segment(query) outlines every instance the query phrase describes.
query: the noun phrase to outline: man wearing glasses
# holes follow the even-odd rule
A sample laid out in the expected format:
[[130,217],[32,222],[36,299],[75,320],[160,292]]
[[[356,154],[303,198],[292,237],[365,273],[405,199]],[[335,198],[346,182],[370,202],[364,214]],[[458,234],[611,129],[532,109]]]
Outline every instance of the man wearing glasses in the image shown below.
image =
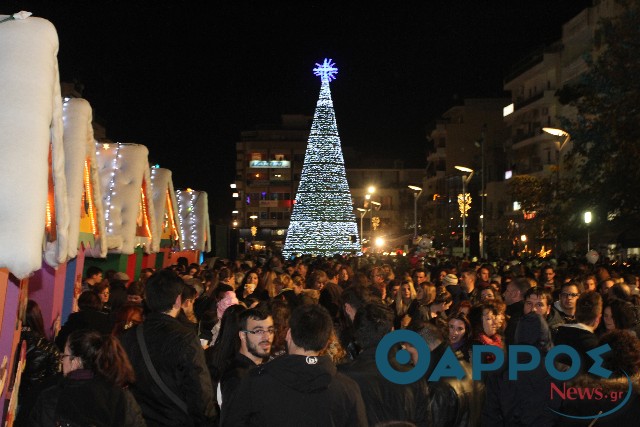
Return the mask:
[[228,401],[239,384],[242,379],[248,376],[250,370],[262,364],[268,360],[275,334],[274,329],[274,324],[271,315],[259,309],[247,309],[239,315],[239,326],[240,348],[234,359],[221,378],[220,384],[223,404]]
[[576,323],[575,313],[576,315],[576,304],[581,292],[576,283],[572,282],[568,282],[563,284],[561,288],[559,300],[554,303],[553,308],[556,309],[562,318],[565,324],[571,324]]
[[338,372],[330,357],[320,354],[326,347],[333,330],[333,322],[328,312],[320,305],[302,305],[293,310],[289,323],[290,327],[286,334],[288,355],[280,356],[252,371],[240,384],[222,411],[221,426],[258,426],[262,427],[279,426],[303,426],[364,427],[368,425],[364,404],[358,385],[353,380]]

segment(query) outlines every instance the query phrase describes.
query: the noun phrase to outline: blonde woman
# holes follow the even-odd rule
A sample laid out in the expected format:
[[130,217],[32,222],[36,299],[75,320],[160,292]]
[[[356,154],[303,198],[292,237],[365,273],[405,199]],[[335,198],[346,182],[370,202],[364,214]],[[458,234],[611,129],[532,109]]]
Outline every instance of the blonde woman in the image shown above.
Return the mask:
[[273,271],[266,270],[262,275],[261,279],[255,292],[254,291],[254,296],[262,300],[268,300],[273,298],[278,294],[276,293],[275,280],[278,275]]
[[404,324],[403,322],[409,311],[410,306],[416,299],[417,294],[412,281],[410,280],[403,280],[397,295],[394,306],[395,310],[395,326],[397,330]]
[[279,275],[274,279],[275,292],[277,296],[278,295],[285,289],[292,289],[293,280],[290,278],[292,277],[287,274],[284,273]]

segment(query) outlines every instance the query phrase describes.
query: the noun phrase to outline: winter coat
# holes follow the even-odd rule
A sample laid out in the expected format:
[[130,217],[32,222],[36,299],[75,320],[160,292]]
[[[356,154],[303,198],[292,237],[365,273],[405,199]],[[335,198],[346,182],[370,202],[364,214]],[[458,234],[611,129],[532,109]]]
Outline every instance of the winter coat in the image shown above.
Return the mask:
[[387,421],[407,421],[419,426],[431,426],[432,422],[429,404],[429,390],[425,381],[419,381],[406,385],[401,385],[391,382],[382,376],[377,367],[375,358],[376,348],[364,350],[353,362],[338,367],[341,372],[358,383],[366,409],[368,422],[371,426]]
[[[580,373],[587,372],[593,363],[593,360],[585,353],[599,346],[599,342],[598,337],[593,333],[581,327],[580,324],[572,324],[570,325],[563,325],[559,327],[554,337],[554,346],[564,345],[568,345],[577,351],[581,359]],[[567,356],[561,354],[557,359],[558,362],[568,366],[572,365],[571,359]]]
[[252,360],[241,354],[238,352],[225,370],[220,380],[220,385],[223,403],[229,400],[236,390],[242,379],[248,376],[250,370],[258,366]]
[[[471,365],[463,359],[462,353],[456,352],[458,360],[466,374],[463,379],[451,378],[443,378],[437,381],[428,382],[430,393],[430,405],[433,421],[433,427],[475,427],[480,425],[481,409],[485,399],[484,384],[480,381],[473,381]],[[427,381],[431,374],[429,371],[423,381]]]
[[[557,417],[549,408],[559,409],[559,402],[550,400],[550,387],[555,381],[546,370],[544,363],[540,363],[533,371],[518,372],[517,380],[508,380],[508,365],[506,361],[502,369],[487,375],[485,383],[486,395],[485,404],[482,411],[482,426],[487,427],[521,427],[528,426],[535,427],[552,426]],[[523,356],[522,364],[530,360],[527,356]]]
[[275,359],[252,371],[242,382],[223,410],[221,421],[221,426],[254,426],[267,427],[271,426],[340,427],[363,427],[368,425],[363,401],[357,383],[338,372],[328,356],[315,356],[287,355]]
[[16,425],[24,425],[26,419],[38,396],[42,390],[56,384],[60,378],[60,354],[55,344],[43,337],[38,333],[32,331],[30,327],[26,326],[22,328],[21,340],[26,341],[26,363],[22,374],[19,392],[19,410]]
[[211,425],[217,417],[217,411],[214,399],[214,393],[209,372],[205,362],[203,349],[193,329],[185,326],[178,320],[166,314],[160,313],[150,313],[143,322],[145,342],[152,362],[159,376],[169,389],[187,404],[189,413],[185,414],[162,390],[151,376],[143,358],[136,334],[138,325],[125,332],[121,337],[121,342],[127,353],[136,374],[136,381],[130,389],[141,407],[148,426],[190,426]]
[[47,389],[42,392],[29,416],[29,426],[92,426],[99,427],[142,426],[146,425],[139,406],[129,391],[108,383],[88,370],[77,370],[71,372],[57,385]]

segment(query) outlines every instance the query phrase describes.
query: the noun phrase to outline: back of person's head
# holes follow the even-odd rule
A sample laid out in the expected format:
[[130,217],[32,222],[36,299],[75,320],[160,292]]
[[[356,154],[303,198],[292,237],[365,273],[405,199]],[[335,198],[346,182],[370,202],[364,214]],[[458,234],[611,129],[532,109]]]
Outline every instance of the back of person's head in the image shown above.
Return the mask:
[[612,316],[616,329],[630,329],[634,328],[640,324],[640,313],[638,313],[638,307],[627,301],[615,298],[609,298],[606,304],[604,304],[605,307],[610,306]]
[[134,326],[143,322],[143,308],[140,304],[128,303],[120,307],[115,313],[115,318],[114,327],[112,333],[117,336],[118,335]]
[[369,288],[364,286],[354,284],[343,291],[340,296],[343,305],[348,304],[356,310],[357,310],[363,306],[372,299],[371,292]]
[[33,300],[28,300],[25,315],[25,325],[29,327],[34,332],[43,337],[45,337],[44,323],[41,310],[38,304]]
[[434,304],[446,304],[452,302],[452,297],[451,293],[449,293],[445,286],[440,286],[436,287],[432,287],[435,288],[435,297],[432,302]]
[[592,291],[581,294],[576,303],[576,311],[575,315],[576,319],[579,323],[589,324],[593,323],[602,312],[603,304],[601,295],[596,292]]
[[[419,316],[412,319],[407,328],[407,329],[415,332],[420,335],[430,348],[434,348],[444,341],[444,337],[441,330],[427,320]],[[465,319],[466,322],[466,316]]]
[[197,292],[195,288],[189,285],[185,285],[181,294],[182,298],[181,298],[183,303],[187,300],[194,300],[197,296]]
[[394,322],[394,313],[389,307],[381,303],[369,303],[358,309],[354,319],[355,336],[356,340],[360,345],[362,349],[367,349],[375,347],[385,335],[393,330]]
[[127,355],[120,343],[118,339],[111,335],[102,335],[96,331],[78,330],[71,333],[66,341],[72,356],[80,359],[82,363],[82,367],[102,376],[110,383],[118,386],[123,387],[134,382],[135,378],[134,372]]
[[218,277],[219,281],[222,282],[230,279],[234,274],[231,269],[227,268],[228,267],[224,267],[219,270]]
[[96,293],[92,291],[83,291],[78,298],[78,306],[80,311],[93,310],[101,310],[102,306],[100,299]]
[[607,333],[600,338],[599,345],[610,344],[611,350],[603,356],[604,361],[602,365],[604,368],[613,372],[613,377],[622,377],[626,374],[632,377],[640,372],[640,341],[635,335],[628,331],[622,330],[614,330]]
[[145,299],[148,307],[151,312],[165,312],[171,310],[178,296],[182,294],[183,289],[185,285],[182,279],[174,272],[167,270],[162,270],[153,274],[148,280],[145,287]]
[[628,285],[624,283],[615,283],[608,291],[608,296],[616,298],[622,300],[628,301],[631,295],[631,291]]
[[549,351],[552,345],[551,334],[546,321],[539,315],[534,312],[531,312],[522,316],[518,322],[515,333],[515,344],[531,345],[536,347],[539,350],[545,353]]
[[99,274],[103,273],[103,270],[100,268],[96,266],[89,266],[86,271],[86,277],[89,278],[97,274]]
[[530,288],[531,290],[531,281],[529,278],[525,277],[517,277],[510,283],[520,292],[520,296],[523,298],[526,293]]
[[225,284],[220,283],[214,290],[212,295],[216,301],[218,301],[222,299],[227,292],[234,292],[234,290],[232,286]]
[[291,339],[296,346],[307,351],[322,351],[326,346],[333,330],[333,322],[328,312],[324,307],[317,305],[303,305],[296,308],[293,312],[290,319],[290,327]]

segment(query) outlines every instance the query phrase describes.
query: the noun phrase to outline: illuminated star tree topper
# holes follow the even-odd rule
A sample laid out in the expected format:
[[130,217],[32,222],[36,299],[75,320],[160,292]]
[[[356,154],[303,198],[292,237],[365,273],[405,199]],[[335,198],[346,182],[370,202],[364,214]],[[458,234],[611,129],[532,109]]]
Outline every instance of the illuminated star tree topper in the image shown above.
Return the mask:
[[335,76],[338,72],[338,68],[335,67],[335,63],[332,62],[332,59],[325,58],[323,63],[321,64],[316,63],[316,68],[313,69],[315,75],[321,77],[321,80],[326,80],[331,81],[335,79]]

